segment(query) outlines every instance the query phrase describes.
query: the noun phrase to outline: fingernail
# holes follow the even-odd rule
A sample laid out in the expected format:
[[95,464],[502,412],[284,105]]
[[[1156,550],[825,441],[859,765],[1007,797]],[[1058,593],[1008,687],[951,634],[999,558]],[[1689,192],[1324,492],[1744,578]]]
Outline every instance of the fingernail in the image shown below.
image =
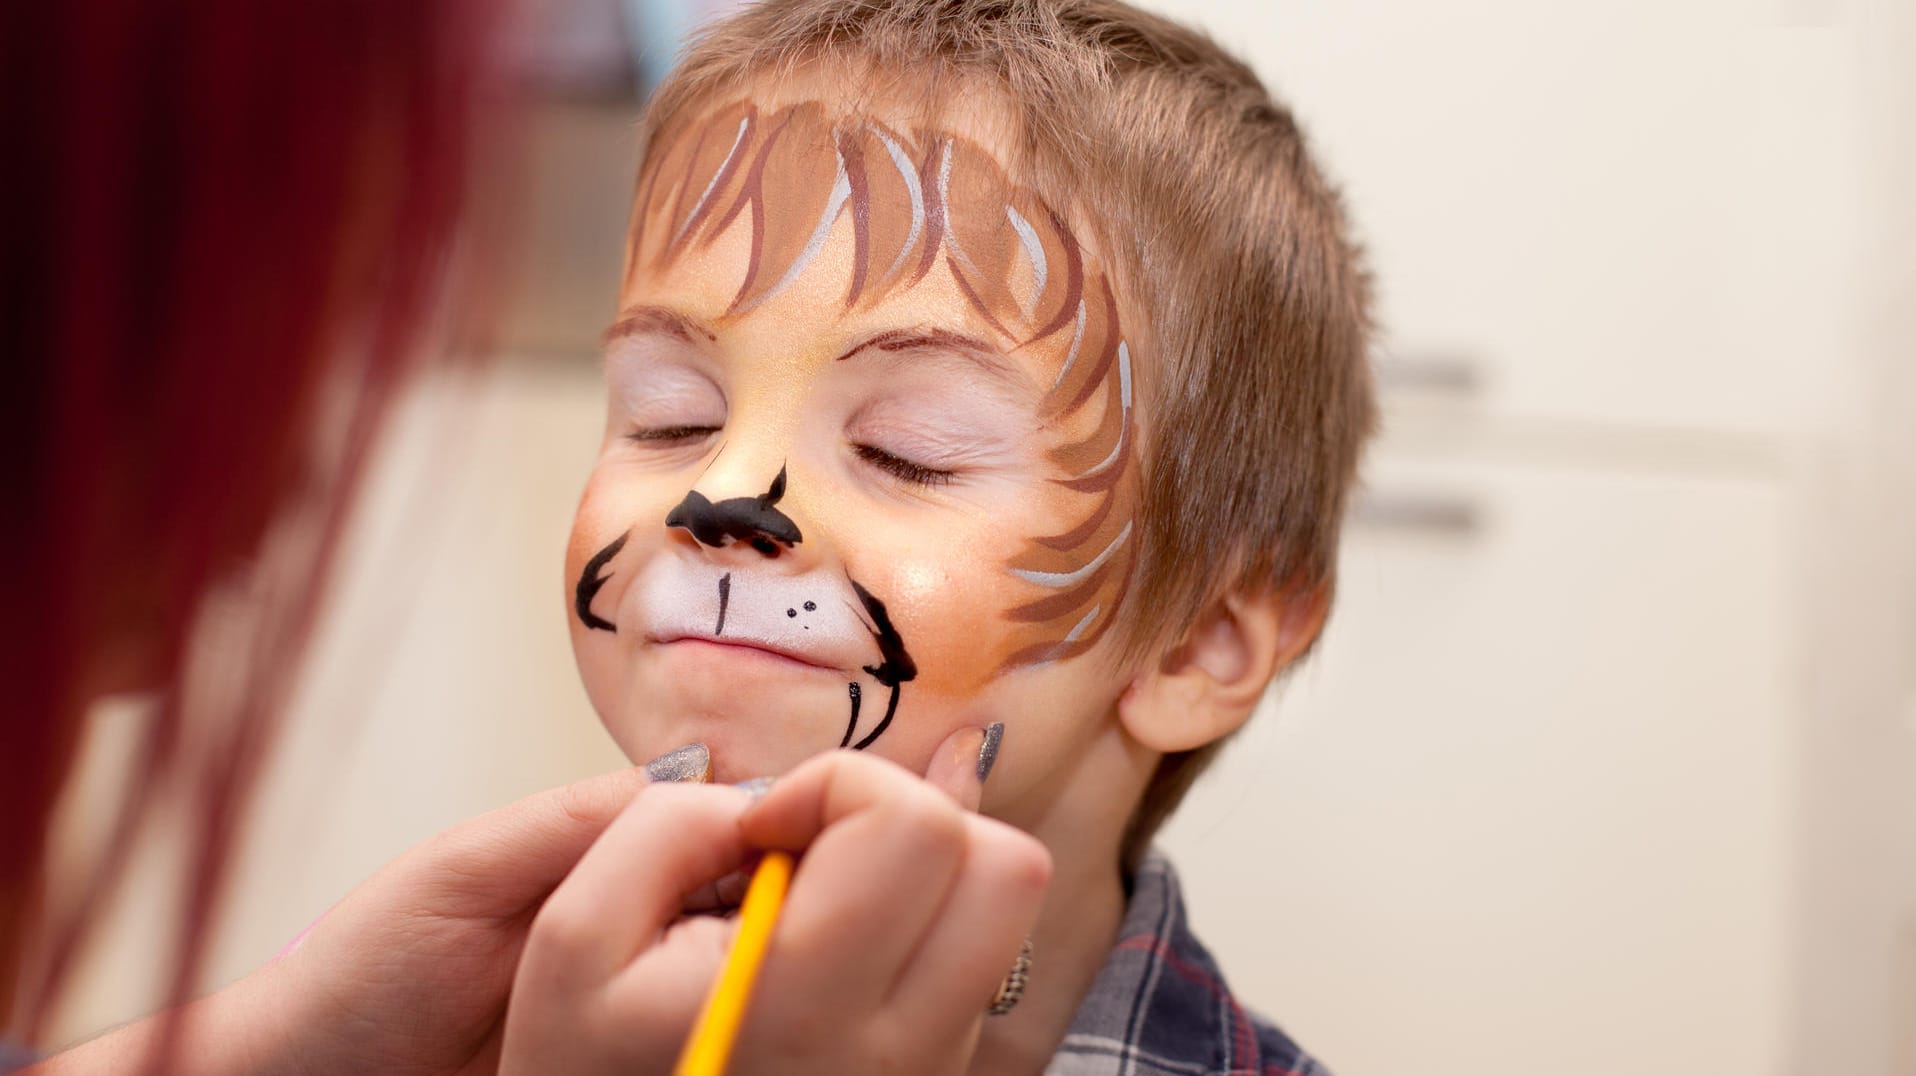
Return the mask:
[[647,763],[644,768],[649,780],[656,782],[704,782],[710,780],[710,752],[703,743],[693,743],[660,756]]
[[747,792],[753,802],[755,802],[763,797],[773,785],[775,778],[771,776],[763,776],[739,782],[734,786]]
[[1003,722],[995,722],[986,728],[983,740],[980,747],[977,763],[977,773],[980,783],[984,782],[995,765],[1002,740],[1004,729]]

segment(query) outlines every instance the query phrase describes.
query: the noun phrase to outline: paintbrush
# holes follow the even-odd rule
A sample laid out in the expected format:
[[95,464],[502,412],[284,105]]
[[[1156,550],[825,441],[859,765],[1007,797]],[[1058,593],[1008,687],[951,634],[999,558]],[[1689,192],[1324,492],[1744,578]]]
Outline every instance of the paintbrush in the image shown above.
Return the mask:
[[786,852],[766,851],[753,875],[741,907],[737,933],[725,963],[686,1042],[674,1071],[675,1076],[720,1076],[724,1072],[789,885],[793,867],[792,857]]

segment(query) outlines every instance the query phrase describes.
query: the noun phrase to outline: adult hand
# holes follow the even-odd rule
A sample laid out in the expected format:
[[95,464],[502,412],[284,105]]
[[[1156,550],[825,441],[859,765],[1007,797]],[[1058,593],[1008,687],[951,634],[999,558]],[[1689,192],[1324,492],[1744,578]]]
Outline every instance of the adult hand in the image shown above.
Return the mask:
[[[969,1070],[986,1011],[1037,919],[1052,863],[1040,841],[1006,824],[971,813],[895,767],[872,758],[840,754],[803,766],[777,785],[741,821],[747,839],[761,847],[804,851],[734,1056],[732,1072],[803,1076],[850,1073],[958,1074]],[[950,790],[976,769],[975,750],[965,771],[948,768],[931,783]],[[978,788],[974,777],[963,800],[975,807]]]
[[986,1008],[1036,918],[1051,863],[1041,843],[1009,826],[973,814],[980,793],[982,730],[968,728],[946,740],[923,779],[887,762],[847,751],[812,759],[779,781],[755,804],[738,789],[649,789],[639,796],[548,901],[535,924],[514,985],[501,1072],[667,1073],[730,947],[734,920],[680,915],[690,893],[737,871],[757,848],[803,853],[729,1070],[735,1074],[962,1073],[969,1061]]
[[[510,987],[528,931],[541,905],[620,812],[651,783],[707,779],[709,757],[698,745],[665,756],[644,768],[618,772],[542,793],[466,822],[405,853],[361,884],[312,927],[293,951],[226,989],[191,1004],[180,1014],[175,1059],[194,1072],[282,1073],[368,1071],[387,1073],[492,1072],[497,1063]],[[46,1061],[48,1073],[138,1072],[166,1032],[166,1018],[154,1016]]]

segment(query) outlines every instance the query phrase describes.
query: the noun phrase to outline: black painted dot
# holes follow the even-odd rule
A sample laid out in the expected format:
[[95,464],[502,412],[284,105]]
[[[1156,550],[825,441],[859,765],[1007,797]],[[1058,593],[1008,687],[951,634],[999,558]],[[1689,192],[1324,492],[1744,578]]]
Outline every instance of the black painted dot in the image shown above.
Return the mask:
[[814,611],[817,607],[815,601],[806,601],[802,607],[807,611]]
[[796,617],[797,613],[795,609],[788,608],[787,613],[789,617]]

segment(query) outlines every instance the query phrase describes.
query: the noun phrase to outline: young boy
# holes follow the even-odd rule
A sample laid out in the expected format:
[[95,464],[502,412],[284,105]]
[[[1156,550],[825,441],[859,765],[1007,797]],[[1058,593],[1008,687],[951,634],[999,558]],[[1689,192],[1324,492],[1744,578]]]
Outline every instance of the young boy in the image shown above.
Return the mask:
[[592,702],[627,755],[642,760],[699,740],[721,782],[782,773],[812,754],[843,746],[919,770],[954,729],[1001,724],[1004,747],[981,808],[1041,839],[1055,861],[1025,1000],[982,1034],[1056,1049],[1053,1072],[1320,1072],[1287,1037],[1239,1008],[1184,922],[1174,874],[1147,846],[1158,826],[1277,674],[1307,651],[1327,615],[1342,508],[1371,419],[1367,285],[1335,194],[1315,168],[1291,119],[1245,67],[1198,34],[1110,0],[771,1],[716,25],[694,45],[650,106],[618,321],[608,335],[609,431],[577,516],[567,559],[575,650]]

